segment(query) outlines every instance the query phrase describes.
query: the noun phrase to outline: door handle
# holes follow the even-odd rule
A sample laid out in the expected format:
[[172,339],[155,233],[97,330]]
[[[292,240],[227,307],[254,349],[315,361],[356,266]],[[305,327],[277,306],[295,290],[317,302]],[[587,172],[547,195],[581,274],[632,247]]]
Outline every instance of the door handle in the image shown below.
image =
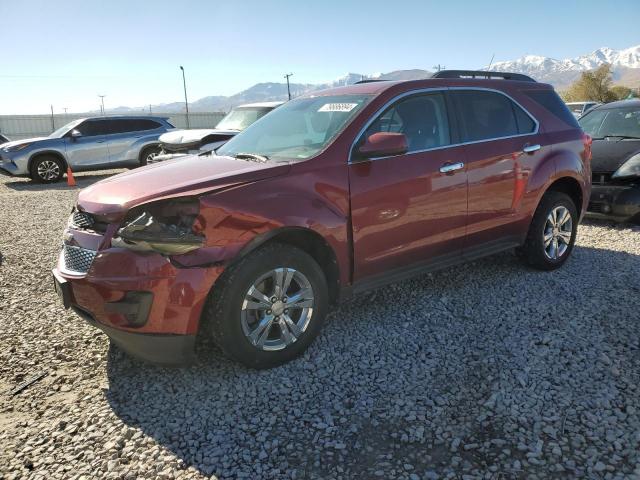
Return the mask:
[[464,163],[460,162],[452,163],[450,163],[449,162],[442,165],[439,170],[442,173],[448,174],[452,174],[456,171],[461,169],[464,168]]
[[530,145],[528,144],[523,147],[523,153],[531,154],[541,149],[541,145],[540,144]]

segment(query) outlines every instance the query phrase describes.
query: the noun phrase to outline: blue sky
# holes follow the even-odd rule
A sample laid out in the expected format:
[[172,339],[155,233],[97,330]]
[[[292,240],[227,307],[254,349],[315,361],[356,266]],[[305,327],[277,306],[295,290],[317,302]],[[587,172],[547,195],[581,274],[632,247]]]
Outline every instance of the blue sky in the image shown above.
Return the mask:
[[[244,1],[0,0],[2,63],[0,70],[0,114],[46,113],[52,103],[56,112],[98,109],[98,94],[106,94],[106,107],[144,105],[182,100],[182,81],[178,65],[185,65],[190,101],[209,95],[232,95],[258,82],[283,81],[283,73],[294,72],[293,82],[308,83],[328,82],[349,72],[371,73],[413,68],[431,69],[438,62],[450,68],[476,68],[488,64],[494,52],[496,61],[514,59],[528,53],[567,59],[605,46],[618,49],[640,44],[640,0],[556,1],[404,1],[400,0]],[[603,15],[612,21],[600,21]]]

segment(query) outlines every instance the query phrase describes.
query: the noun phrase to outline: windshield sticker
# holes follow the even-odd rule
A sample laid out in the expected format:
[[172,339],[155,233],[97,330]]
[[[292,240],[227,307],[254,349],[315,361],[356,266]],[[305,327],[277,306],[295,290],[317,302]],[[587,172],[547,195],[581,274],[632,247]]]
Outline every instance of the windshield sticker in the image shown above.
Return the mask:
[[355,103],[327,103],[318,109],[318,112],[349,112],[355,108],[359,104]]

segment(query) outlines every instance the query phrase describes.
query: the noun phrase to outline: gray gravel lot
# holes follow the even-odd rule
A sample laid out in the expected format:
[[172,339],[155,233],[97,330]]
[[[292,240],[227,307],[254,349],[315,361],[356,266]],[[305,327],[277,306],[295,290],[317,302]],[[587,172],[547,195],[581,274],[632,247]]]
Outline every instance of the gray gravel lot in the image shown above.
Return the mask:
[[[406,479],[465,478],[640,478],[640,228],[588,222],[580,227],[577,247],[565,268],[549,274],[526,269],[509,253],[391,286],[353,299],[332,314],[319,338],[301,359],[271,371],[250,371],[225,359],[204,341],[197,365],[183,369],[148,366],[109,348],[107,338],[61,307],[52,287],[50,272],[57,257],[62,231],[78,189],[33,185],[24,179],[0,178],[0,478],[206,478],[393,478]],[[48,375],[14,397],[6,392],[42,370]],[[85,186],[103,176],[79,174],[79,185]]]

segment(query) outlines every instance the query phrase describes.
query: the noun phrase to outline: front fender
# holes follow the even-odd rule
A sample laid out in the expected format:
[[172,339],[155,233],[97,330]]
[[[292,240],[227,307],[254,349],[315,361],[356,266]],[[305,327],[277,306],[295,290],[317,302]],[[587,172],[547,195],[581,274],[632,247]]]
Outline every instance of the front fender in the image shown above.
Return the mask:
[[[295,229],[310,231],[323,239],[333,251],[340,266],[349,265],[348,237],[347,233],[348,219],[348,190],[316,183],[314,188],[305,188],[304,180],[298,181],[286,176],[259,181],[200,197],[200,211],[199,220],[206,236],[205,246],[189,254],[182,255],[175,260],[183,266],[190,267],[205,265],[227,265],[281,233]],[[339,268],[346,276],[340,280],[348,283],[349,269]]]

